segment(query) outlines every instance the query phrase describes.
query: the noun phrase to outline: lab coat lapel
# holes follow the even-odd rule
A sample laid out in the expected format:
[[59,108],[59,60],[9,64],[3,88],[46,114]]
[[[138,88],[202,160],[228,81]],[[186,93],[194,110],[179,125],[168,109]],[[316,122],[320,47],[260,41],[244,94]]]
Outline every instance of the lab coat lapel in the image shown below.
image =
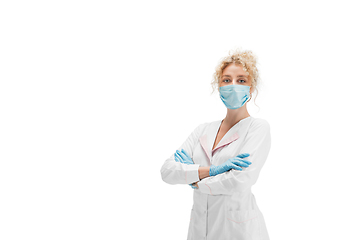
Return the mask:
[[212,147],[214,143],[216,136],[221,124],[222,120],[221,120],[213,122],[209,125],[209,129],[207,129],[206,133],[199,138],[200,143],[208,159],[207,160],[208,164],[210,165],[212,157]]
[[244,119],[239,122],[230,129],[224,136],[215,148],[212,151],[212,147],[215,141],[216,136],[220,127],[222,120],[217,121],[210,125],[208,130],[206,134],[202,135],[199,139],[201,145],[203,149],[206,154],[209,165],[211,164],[212,156],[214,152],[227,145],[228,145],[238,139],[238,145],[240,146],[244,140],[249,128],[251,121],[252,116],[248,118]]
[[206,161],[207,159],[208,166],[209,164],[210,166],[211,156],[209,149],[209,145],[210,146],[208,142],[208,138],[206,134],[202,136],[199,139],[201,145],[203,149],[206,154],[207,158]]
[[[237,140],[237,146],[242,146],[249,129],[250,125],[252,121],[252,117],[250,115],[250,117],[243,119],[236,124],[227,132],[223,138],[216,147],[213,151],[214,152],[220,148],[227,145],[236,140]],[[230,137],[226,137],[229,135],[230,135]]]
[[239,138],[239,136],[237,132],[236,132],[229,137],[224,140],[224,138],[226,137],[225,135],[214,149],[213,151],[212,149],[212,154],[219,149],[231,143]]

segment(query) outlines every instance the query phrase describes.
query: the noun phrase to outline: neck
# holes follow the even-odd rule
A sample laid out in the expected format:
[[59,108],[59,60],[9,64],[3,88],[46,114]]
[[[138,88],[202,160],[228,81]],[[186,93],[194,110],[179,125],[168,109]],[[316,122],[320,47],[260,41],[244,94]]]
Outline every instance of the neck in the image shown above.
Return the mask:
[[245,105],[237,109],[227,109],[227,114],[223,121],[224,124],[229,126],[233,126],[234,125],[241,120],[250,116],[251,115],[247,112],[246,103]]

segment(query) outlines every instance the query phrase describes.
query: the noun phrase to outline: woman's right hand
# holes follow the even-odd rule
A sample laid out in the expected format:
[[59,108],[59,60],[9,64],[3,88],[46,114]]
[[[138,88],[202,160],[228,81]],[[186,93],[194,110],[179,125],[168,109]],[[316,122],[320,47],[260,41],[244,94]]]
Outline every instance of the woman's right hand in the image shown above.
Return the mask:
[[[174,155],[175,161],[178,162],[186,164],[194,164],[194,163],[191,158],[189,154],[183,149],[181,151],[177,150],[176,151]],[[194,184],[189,184],[193,189],[197,189],[198,188],[197,184],[193,183]]]
[[236,157],[228,159],[226,162],[218,166],[211,165],[210,167],[209,174],[211,176],[215,176],[222,173],[226,172],[232,169],[243,171],[241,167],[247,167],[252,163],[248,161],[243,159],[251,155],[247,153],[242,153],[244,154],[237,155]]
[[177,150],[176,151],[174,155],[175,159],[175,161],[180,162],[186,164],[194,164],[194,163],[192,159],[188,153],[183,149],[181,151]]

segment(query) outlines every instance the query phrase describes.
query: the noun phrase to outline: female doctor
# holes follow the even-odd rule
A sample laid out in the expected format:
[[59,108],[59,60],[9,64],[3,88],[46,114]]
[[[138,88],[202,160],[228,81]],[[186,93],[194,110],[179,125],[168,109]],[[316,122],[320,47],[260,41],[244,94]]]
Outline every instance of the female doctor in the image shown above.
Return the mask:
[[256,182],[269,153],[271,144],[270,128],[269,124],[265,119],[251,117],[247,110],[247,104],[257,86],[259,78],[254,54],[250,51],[235,50],[227,56],[223,58],[217,67],[212,84],[218,89],[222,101],[228,110],[224,119],[201,124],[193,131],[182,145],[162,164],[161,175],[164,182],[171,184],[189,184],[194,190],[193,203],[187,239],[192,240],[236,240],[268,240],[269,238],[262,212],[258,208],[255,198],[250,189]]

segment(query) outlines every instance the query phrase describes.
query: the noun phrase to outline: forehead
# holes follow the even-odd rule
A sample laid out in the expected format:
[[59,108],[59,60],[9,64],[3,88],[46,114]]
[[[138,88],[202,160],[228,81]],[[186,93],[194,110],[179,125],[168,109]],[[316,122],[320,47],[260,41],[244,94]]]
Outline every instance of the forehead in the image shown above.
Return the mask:
[[231,76],[236,75],[236,76],[240,75],[244,76],[248,76],[248,73],[244,71],[242,65],[237,64],[233,63],[231,63],[223,70],[222,75],[223,76]]

